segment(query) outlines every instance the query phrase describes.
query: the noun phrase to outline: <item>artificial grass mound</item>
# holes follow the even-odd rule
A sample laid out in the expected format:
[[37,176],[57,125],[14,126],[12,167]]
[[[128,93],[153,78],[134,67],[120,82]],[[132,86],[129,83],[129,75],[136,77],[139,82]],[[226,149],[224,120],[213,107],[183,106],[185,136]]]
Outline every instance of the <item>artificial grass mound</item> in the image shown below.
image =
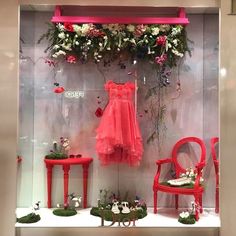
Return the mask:
[[66,154],[62,153],[52,153],[47,155],[46,154],[45,159],[58,160],[67,159],[68,157]]
[[34,223],[38,222],[41,218],[40,215],[33,213],[31,213],[27,215],[20,218],[17,218],[16,222],[17,221],[19,223]]
[[72,216],[77,214],[77,211],[74,209],[69,209],[71,208],[66,209],[62,208],[57,209],[53,210],[53,214],[57,216],[68,217],[68,216]]
[[[135,211],[136,217],[139,219],[141,219],[147,216],[147,209],[143,208]],[[111,210],[104,210],[103,212],[104,216],[104,220],[109,221],[113,221],[113,215]],[[98,207],[92,207],[92,210],[91,208],[90,213],[91,215],[101,217],[100,210]],[[125,220],[124,221],[128,220],[128,218],[132,217],[131,214],[132,213],[123,214],[125,213],[121,213],[116,216],[119,216],[119,220],[121,221]]]
[[185,218],[183,218],[179,217],[178,221],[183,224],[194,224],[196,221],[195,216],[192,214],[190,214],[189,217]]

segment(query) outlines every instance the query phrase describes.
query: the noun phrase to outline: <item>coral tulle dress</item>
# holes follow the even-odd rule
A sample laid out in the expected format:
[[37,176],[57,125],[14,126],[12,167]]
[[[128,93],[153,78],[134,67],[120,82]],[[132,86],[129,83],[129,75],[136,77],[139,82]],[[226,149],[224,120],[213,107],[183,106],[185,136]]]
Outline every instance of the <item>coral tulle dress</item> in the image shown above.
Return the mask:
[[135,84],[129,81],[123,84],[118,84],[112,81],[108,81],[105,85],[105,89],[108,91],[109,97],[109,102],[107,106],[104,111],[99,127],[97,129],[97,133],[96,140],[97,138],[96,149],[100,160],[102,165],[107,165],[114,162],[119,163],[127,163],[131,166],[139,166],[143,151],[142,139],[140,134],[140,130],[137,122],[136,117],[135,111],[133,103],[133,99],[135,91]]

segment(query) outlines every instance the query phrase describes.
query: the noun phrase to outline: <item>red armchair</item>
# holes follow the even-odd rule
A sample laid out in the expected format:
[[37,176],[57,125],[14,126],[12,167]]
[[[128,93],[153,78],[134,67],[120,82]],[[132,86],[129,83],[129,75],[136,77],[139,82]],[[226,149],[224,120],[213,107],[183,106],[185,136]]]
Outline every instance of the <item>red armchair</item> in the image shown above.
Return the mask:
[[213,137],[211,140],[211,154],[213,161],[215,169],[216,186],[215,195],[215,212],[218,213],[219,213],[219,159],[218,161],[215,147],[218,142],[219,144],[219,138],[217,137]]
[[[200,214],[203,210],[202,205],[202,196],[204,189],[200,183],[200,179],[202,175],[202,171],[205,164],[206,150],[204,142],[200,139],[196,137],[187,137],[178,141],[175,145],[173,149],[171,158],[163,159],[156,161],[157,166],[158,166],[156,175],[155,176],[153,185],[154,201],[154,213],[157,214],[157,195],[158,191],[166,192],[167,193],[175,194],[175,204],[177,210],[178,208],[178,200],[179,194],[188,195],[193,195],[195,199],[195,203],[200,207]],[[178,161],[177,155],[180,147],[189,142],[193,142],[199,144],[201,150],[199,162],[195,166],[197,174],[197,178],[196,179],[193,187],[189,188],[182,186],[183,187],[178,187],[167,185],[163,183],[159,182],[160,172],[161,174],[161,168],[163,164],[169,163],[173,164],[174,169],[176,174],[176,178],[179,178],[181,173],[185,173],[186,169],[182,167]],[[196,221],[199,217],[198,212],[198,206],[195,209]]]

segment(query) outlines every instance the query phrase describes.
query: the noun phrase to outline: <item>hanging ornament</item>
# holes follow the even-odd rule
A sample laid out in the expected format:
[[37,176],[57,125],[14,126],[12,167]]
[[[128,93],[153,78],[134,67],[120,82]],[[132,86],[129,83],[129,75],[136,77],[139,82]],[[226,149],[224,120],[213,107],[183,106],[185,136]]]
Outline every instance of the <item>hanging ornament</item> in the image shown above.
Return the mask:
[[53,84],[57,87],[54,88],[54,93],[62,93],[66,90],[61,86],[59,86],[59,83],[55,83]]
[[96,111],[95,110],[95,114],[97,117],[101,117],[103,115],[103,111],[102,108],[98,107]]

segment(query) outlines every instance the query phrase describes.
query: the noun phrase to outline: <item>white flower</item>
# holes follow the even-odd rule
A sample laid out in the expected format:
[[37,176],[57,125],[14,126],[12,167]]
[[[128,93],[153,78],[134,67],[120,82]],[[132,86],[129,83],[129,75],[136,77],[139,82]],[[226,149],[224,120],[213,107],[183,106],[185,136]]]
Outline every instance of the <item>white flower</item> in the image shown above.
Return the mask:
[[[179,52],[175,49],[172,49],[172,51],[176,56],[183,57],[184,54]],[[189,175],[189,172],[186,172],[186,175]]]
[[53,58],[57,58],[58,57],[57,54],[53,54],[52,56]]
[[99,45],[101,47],[104,45],[100,42]]
[[109,38],[106,36],[104,36],[103,39],[106,40]]
[[91,27],[91,25],[89,24],[83,24],[81,28],[81,33],[83,36],[87,34]]
[[65,34],[66,33],[62,32],[58,34],[58,37],[62,39],[65,39]]
[[77,41],[74,43],[77,45],[79,45],[79,42]]
[[59,31],[64,31],[64,25],[60,23],[58,24],[57,25],[58,30],[59,28]]
[[67,43],[69,44],[64,45],[66,44],[62,44],[62,47],[66,50],[71,51],[72,50],[71,47],[72,46],[71,43]]
[[130,32],[134,32],[135,30],[135,26],[130,24],[127,26],[127,30]]
[[125,42],[129,40],[129,38],[124,38],[123,41]]
[[178,42],[178,41],[179,40],[175,39],[171,42],[176,46],[177,46]]
[[61,47],[59,45],[55,45],[54,44],[53,49],[59,49]]
[[102,55],[98,55],[98,58],[102,58]]
[[[77,33],[80,33],[82,28],[81,26],[74,24],[72,26],[74,31]],[[77,36],[77,35],[76,34],[76,36]]]
[[188,218],[190,215],[188,211],[184,212],[183,212],[178,215],[182,218]]
[[88,40],[87,43],[87,45],[91,45],[91,40]]
[[152,35],[158,35],[160,31],[161,30],[157,27],[153,27],[155,28],[152,28]]
[[66,55],[66,52],[62,50],[59,50],[57,53],[57,55],[62,55],[60,54],[65,55]]
[[169,31],[170,29],[170,25],[166,24],[161,25],[159,27],[160,31],[165,32],[165,31]]
[[107,50],[110,51],[112,49],[109,47],[107,47]]
[[130,42],[134,44],[136,44],[135,39],[133,38],[129,40],[131,41]]

